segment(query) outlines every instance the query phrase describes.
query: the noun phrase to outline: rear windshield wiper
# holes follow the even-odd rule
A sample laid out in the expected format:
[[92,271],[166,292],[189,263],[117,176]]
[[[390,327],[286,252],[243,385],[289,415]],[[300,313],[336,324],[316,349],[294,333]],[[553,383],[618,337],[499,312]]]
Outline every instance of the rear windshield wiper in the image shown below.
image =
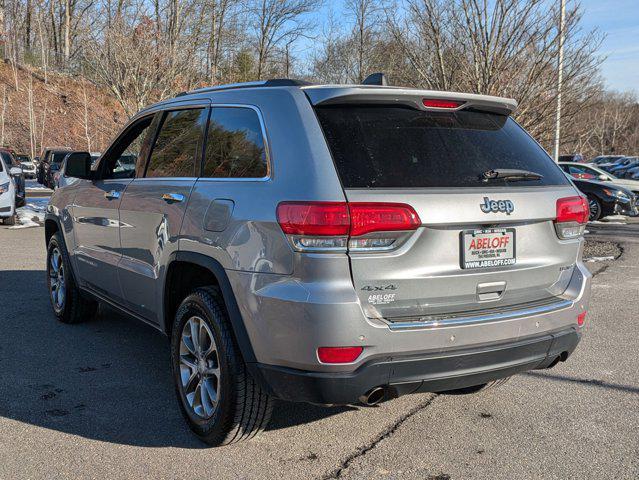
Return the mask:
[[534,180],[538,180],[543,178],[543,175],[535,172],[517,169],[492,169],[481,174],[481,179],[484,181],[503,179],[511,181]]

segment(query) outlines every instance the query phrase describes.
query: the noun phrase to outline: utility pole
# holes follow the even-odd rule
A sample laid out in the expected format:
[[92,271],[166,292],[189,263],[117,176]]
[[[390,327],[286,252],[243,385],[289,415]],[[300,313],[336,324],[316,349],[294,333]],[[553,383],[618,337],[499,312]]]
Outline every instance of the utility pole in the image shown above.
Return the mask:
[[559,35],[558,69],[557,92],[556,119],[555,139],[554,158],[555,162],[559,161],[560,138],[561,116],[561,105],[562,93],[563,71],[564,43],[565,23],[565,0],[560,0],[560,12]]

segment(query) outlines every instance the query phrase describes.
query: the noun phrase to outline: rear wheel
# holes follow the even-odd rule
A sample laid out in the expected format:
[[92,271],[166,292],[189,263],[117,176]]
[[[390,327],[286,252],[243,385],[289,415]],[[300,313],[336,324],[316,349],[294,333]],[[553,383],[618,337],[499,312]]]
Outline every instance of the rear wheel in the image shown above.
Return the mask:
[[71,273],[70,262],[66,249],[58,233],[54,233],[49,242],[47,253],[47,284],[50,294],[51,305],[58,320],[64,323],[73,324],[92,318],[97,310],[97,302],[83,297]]
[[270,418],[274,400],[256,383],[247,370],[233,336],[221,293],[214,287],[197,288],[182,302],[176,314],[172,332],[171,350],[172,370],[180,409],[190,428],[200,439],[212,446],[224,445],[252,438],[266,427]]
[[15,225],[16,221],[16,217],[15,214],[9,217],[5,217],[3,220],[3,224],[6,225],[12,226]]
[[591,195],[588,195],[589,211],[589,221],[595,221],[599,219],[602,213],[602,209],[601,204],[597,198]]

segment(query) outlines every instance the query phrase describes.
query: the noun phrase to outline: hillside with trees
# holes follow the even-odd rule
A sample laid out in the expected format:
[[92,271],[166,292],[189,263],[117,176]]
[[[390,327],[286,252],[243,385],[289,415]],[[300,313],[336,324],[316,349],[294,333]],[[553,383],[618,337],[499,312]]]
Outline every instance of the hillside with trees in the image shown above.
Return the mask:
[[[73,147],[99,149],[125,119],[147,104],[198,86],[280,77],[299,77],[318,82],[356,83],[372,72],[385,71],[392,84],[440,90],[452,90],[512,97],[521,105],[516,117],[550,152],[554,137],[558,46],[558,2],[539,0],[344,0],[339,19],[329,14],[332,3],[319,0],[67,0],[0,0],[1,46],[6,65],[0,78],[7,93],[3,142],[38,151],[43,144],[68,144]],[[565,60],[562,118],[562,153],[582,152],[588,156],[607,153],[639,153],[639,107],[633,94],[606,91],[598,70],[602,59],[597,53],[603,35],[582,29],[582,12],[578,2],[569,0],[566,21]]]

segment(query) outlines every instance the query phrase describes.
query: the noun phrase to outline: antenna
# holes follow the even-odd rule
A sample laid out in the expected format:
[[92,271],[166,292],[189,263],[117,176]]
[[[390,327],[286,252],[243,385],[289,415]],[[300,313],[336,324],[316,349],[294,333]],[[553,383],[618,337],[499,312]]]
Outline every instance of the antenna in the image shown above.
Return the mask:
[[379,72],[377,73],[373,73],[368,76],[363,80],[362,85],[370,85],[387,86],[388,84],[386,77],[383,73]]

